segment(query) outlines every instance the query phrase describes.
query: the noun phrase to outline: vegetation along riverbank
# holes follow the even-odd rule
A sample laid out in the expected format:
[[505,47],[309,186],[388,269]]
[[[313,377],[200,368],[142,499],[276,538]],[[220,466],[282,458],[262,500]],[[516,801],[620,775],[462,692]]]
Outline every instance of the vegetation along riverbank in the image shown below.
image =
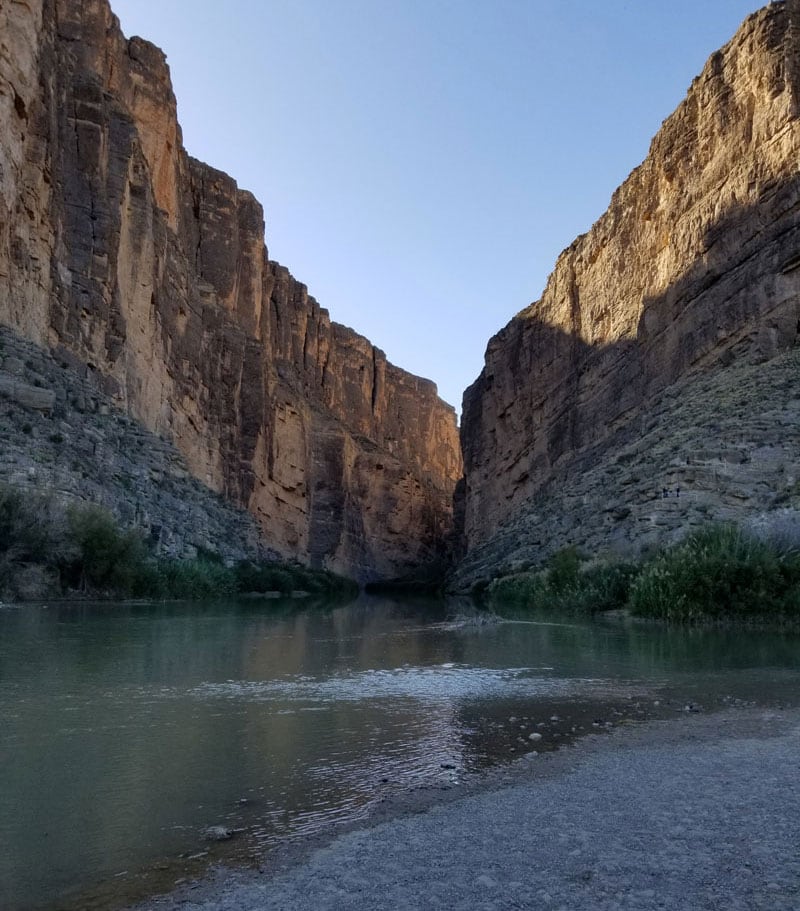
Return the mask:
[[592,614],[623,609],[635,616],[682,623],[741,623],[791,625],[800,624],[800,551],[790,537],[777,534],[763,535],[729,524],[713,524],[637,563],[588,559],[572,546],[555,553],[545,565],[497,578],[485,589],[484,598],[493,606],[511,605],[532,610],[558,610]]
[[327,571],[315,570],[294,563],[241,561],[228,566],[217,554],[199,553],[191,560],[156,555],[139,530],[122,528],[111,513],[95,504],[67,506],[53,497],[32,494],[7,485],[0,487],[0,599],[23,600],[63,596],[168,599],[205,599],[257,593],[355,595],[359,589],[355,582]]

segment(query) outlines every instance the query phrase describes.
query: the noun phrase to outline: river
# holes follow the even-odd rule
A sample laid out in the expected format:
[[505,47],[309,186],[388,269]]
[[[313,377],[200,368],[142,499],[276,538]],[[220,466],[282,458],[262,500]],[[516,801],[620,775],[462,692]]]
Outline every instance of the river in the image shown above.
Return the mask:
[[407,788],[457,788],[464,777],[530,752],[557,748],[577,736],[680,712],[713,710],[729,704],[800,704],[800,637],[790,633],[671,629],[653,625],[562,618],[483,625],[464,617],[463,606],[362,596],[351,604],[258,601],[210,604],[89,604],[0,606],[0,906],[6,911],[116,908],[195,876],[216,861],[255,862],[268,847],[365,815],[382,798]]

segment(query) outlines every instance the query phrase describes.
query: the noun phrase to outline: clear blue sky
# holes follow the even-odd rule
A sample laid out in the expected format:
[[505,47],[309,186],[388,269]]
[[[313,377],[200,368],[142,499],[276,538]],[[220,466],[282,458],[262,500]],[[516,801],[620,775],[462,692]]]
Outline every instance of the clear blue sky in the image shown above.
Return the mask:
[[264,204],[270,255],[291,269],[335,319],[363,333],[398,365],[436,381],[441,396],[459,409],[463,390],[480,373],[487,339],[540,293],[559,253],[603,213],[614,190],[646,155],[651,137],[679,102],[709,55],[731,37],[742,20],[762,4],[753,0],[363,0],[110,0],[127,36],[138,34],[162,47],[169,59],[187,151],[230,174]]

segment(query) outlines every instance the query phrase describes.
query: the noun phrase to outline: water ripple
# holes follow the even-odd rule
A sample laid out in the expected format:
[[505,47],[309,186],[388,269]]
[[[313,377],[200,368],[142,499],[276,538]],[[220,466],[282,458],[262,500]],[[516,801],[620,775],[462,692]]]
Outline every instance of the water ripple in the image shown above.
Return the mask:
[[525,698],[535,696],[600,698],[625,694],[630,689],[623,681],[598,678],[569,678],[554,676],[550,667],[497,669],[451,664],[427,667],[405,666],[400,668],[368,670],[324,678],[301,676],[281,680],[263,681],[231,680],[223,682],[206,682],[190,690],[190,695],[202,700],[223,699],[251,702],[266,702],[275,700],[329,703],[333,702],[404,698],[431,702],[467,699],[504,698]]

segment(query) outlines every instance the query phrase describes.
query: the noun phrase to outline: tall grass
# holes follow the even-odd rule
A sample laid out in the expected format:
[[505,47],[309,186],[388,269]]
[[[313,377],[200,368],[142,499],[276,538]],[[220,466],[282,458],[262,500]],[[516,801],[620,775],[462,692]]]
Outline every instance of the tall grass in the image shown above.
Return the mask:
[[494,579],[488,589],[488,598],[497,608],[505,604],[533,611],[566,611],[592,614],[620,608],[628,609],[632,615],[682,623],[757,622],[800,623],[800,554],[792,541],[759,535],[730,525],[710,525],[640,564],[584,562],[573,548],[558,552],[540,569]]
[[786,619],[797,618],[800,604],[800,557],[795,551],[782,549],[732,525],[716,525],[692,534],[682,542],[671,547],[643,566],[631,588],[630,609],[635,615],[685,622],[713,620],[744,620],[767,616]]

